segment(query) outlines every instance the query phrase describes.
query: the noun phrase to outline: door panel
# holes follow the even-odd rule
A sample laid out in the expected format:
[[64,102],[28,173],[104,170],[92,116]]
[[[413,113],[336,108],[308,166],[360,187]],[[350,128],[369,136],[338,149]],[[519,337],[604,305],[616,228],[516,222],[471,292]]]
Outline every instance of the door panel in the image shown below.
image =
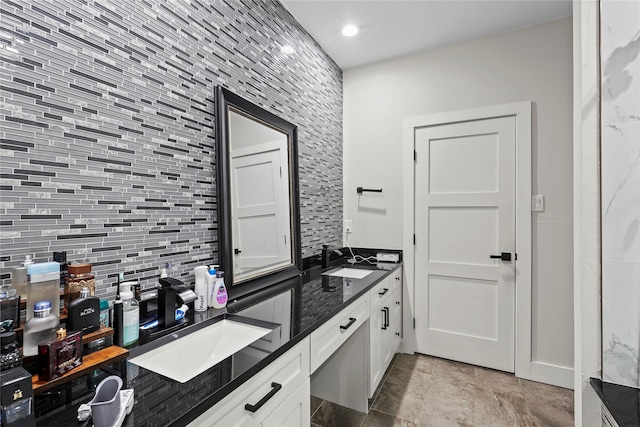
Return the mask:
[[429,176],[430,193],[458,193],[481,192],[492,192],[498,190],[498,176],[497,172],[498,152],[498,144],[496,139],[492,134],[444,138],[433,140],[430,145],[430,158],[439,160],[431,164]]
[[282,173],[282,164],[286,162],[286,147],[274,142],[254,146],[250,152],[246,149],[238,149],[231,153],[231,176],[233,192],[232,197],[233,245],[237,251],[234,256],[234,271],[237,280],[291,262],[291,247],[287,237],[290,225],[288,218],[288,175]]
[[515,288],[515,262],[489,258],[502,252],[513,253],[515,246],[515,117],[500,118],[415,128],[415,146],[417,157],[415,175],[416,289],[416,348],[419,352],[510,372],[514,372]]
[[435,207],[429,209],[429,261],[450,262],[465,264],[494,265],[490,258],[485,254],[492,253],[498,245],[496,231],[498,223],[498,212],[496,208],[484,207],[451,207],[445,208]]

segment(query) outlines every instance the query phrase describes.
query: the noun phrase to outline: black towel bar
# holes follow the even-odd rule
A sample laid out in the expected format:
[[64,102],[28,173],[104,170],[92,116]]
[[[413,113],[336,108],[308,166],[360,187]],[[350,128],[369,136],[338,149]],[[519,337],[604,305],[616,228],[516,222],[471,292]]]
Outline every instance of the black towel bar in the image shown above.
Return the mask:
[[361,187],[357,187],[357,194],[361,195],[364,192],[382,192],[382,189],[369,189]]

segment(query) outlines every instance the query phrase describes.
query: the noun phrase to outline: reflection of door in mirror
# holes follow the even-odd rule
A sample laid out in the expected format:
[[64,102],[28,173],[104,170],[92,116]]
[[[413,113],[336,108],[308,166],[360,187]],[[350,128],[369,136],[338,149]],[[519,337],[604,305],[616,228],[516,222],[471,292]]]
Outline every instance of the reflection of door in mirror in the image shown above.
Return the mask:
[[292,261],[290,234],[288,156],[288,144],[287,135],[230,110],[230,138],[232,145],[230,150],[231,164],[231,202],[232,238],[234,253],[234,283],[253,277],[282,266],[290,265]]

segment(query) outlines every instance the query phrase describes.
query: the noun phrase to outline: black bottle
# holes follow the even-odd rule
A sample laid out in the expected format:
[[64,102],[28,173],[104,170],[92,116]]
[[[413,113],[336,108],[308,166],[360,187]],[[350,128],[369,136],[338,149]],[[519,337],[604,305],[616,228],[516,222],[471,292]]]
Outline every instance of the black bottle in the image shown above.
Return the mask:
[[89,296],[89,288],[82,288],[81,297],[70,302],[68,309],[67,329],[70,331],[82,331],[82,335],[96,331],[100,328],[100,301],[98,297],[93,297]]

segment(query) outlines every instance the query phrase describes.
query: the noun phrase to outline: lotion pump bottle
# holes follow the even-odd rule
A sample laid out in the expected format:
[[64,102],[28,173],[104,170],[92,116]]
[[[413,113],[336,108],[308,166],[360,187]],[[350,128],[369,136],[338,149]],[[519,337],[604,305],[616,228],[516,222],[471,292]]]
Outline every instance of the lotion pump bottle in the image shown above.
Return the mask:
[[217,271],[216,276],[216,283],[214,289],[214,295],[213,308],[222,308],[226,306],[227,302],[227,291],[224,282],[224,272],[220,271]]
[[208,306],[207,295],[208,279],[209,275],[207,266],[199,266],[194,268],[195,280],[195,287],[194,291],[196,294],[197,299],[194,303],[194,310],[199,312],[207,310]]
[[208,274],[207,297],[208,307],[214,307],[214,303],[215,287],[217,279],[217,274],[216,276],[218,265],[211,265],[208,270]]

